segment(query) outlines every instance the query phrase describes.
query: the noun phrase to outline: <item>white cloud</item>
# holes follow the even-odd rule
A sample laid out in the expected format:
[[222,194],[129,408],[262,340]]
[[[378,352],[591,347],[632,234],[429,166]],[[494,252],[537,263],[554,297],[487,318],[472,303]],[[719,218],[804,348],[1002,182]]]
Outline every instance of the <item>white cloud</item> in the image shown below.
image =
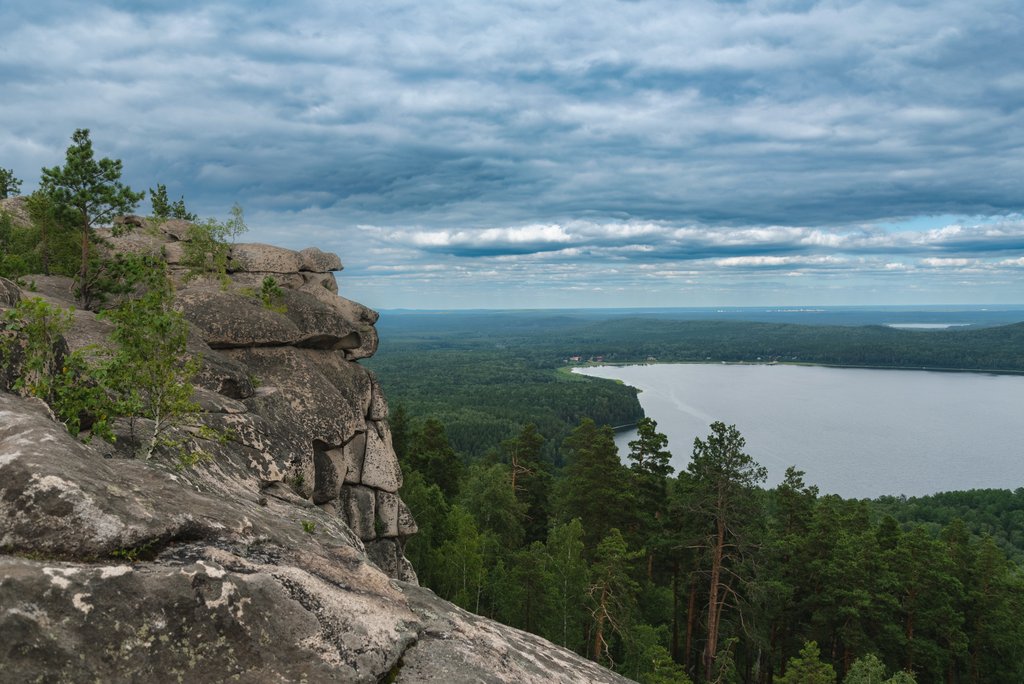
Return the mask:
[[942,258],[931,257],[921,259],[920,263],[927,266],[942,268],[949,268],[954,267],[959,268],[968,266],[977,263],[973,260],[964,258]]
[[802,256],[746,256],[717,259],[713,262],[720,267],[773,267],[797,265],[812,266],[825,266],[845,263],[845,259],[833,256],[808,257]]

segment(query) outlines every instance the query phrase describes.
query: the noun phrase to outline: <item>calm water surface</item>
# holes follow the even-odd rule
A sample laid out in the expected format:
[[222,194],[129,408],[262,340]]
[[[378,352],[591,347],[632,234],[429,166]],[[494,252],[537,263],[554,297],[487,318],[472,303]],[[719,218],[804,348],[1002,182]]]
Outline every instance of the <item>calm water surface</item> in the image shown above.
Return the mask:
[[[963,373],[829,368],[776,365],[656,364],[576,369],[586,375],[616,379],[642,390],[639,399],[645,411],[668,437],[676,472],[686,467],[695,437],[705,437],[713,420],[736,425],[747,441],[747,452],[769,470],[769,486],[779,483],[787,466],[794,465],[806,472],[805,481],[818,485],[823,493],[835,493],[847,497],[874,497],[886,494],[922,495],[942,491],[978,488],[1016,488],[1024,486],[1024,377]],[[617,441],[624,454],[636,432],[619,433]]]

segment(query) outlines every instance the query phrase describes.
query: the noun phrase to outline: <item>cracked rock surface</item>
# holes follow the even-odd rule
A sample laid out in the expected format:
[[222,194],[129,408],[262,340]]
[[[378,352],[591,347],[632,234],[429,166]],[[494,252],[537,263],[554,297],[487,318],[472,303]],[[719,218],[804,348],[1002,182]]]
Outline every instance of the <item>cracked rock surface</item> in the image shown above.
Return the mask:
[[[260,245],[238,245],[230,283],[191,281],[176,302],[193,326],[187,349],[203,359],[195,396],[204,423],[229,435],[225,443],[192,439],[213,457],[181,471],[172,455],[159,452],[146,462],[130,458],[131,435],[118,425],[120,440],[113,446],[94,439],[89,445],[72,438],[42,402],[5,392],[13,378],[0,376],[0,681],[363,682],[616,682],[624,679],[542,639],[465,612],[418,585],[402,548],[417,526],[399,494],[402,481],[387,422],[387,404],[376,378],[356,362],[376,351],[376,312],[338,296],[333,271],[342,268],[338,257],[312,249],[296,252]],[[177,261],[189,230],[178,221],[152,226],[140,218],[141,230],[110,241],[115,249],[165,255],[173,278],[183,286],[183,271]],[[20,297],[41,295],[53,304],[72,307],[70,280],[49,276],[37,279],[34,293],[0,279],[0,310],[15,305]],[[89,311],[77,311],[64,343],[74,351],[103,340],[109,326]],[[263,307],[250,292],[270,275],[284,288],[283,312]]]

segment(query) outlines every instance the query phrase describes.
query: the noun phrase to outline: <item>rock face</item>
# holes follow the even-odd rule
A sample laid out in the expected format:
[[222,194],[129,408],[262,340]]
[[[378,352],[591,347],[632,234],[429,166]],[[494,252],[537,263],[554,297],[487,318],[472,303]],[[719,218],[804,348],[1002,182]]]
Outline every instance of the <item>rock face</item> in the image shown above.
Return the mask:
[[[192,325],[188,350],[202,358],[196,394],[203,422],[230,435],[226,443],[198,441],[213,458],[181,471],[167,454],[144,462],[128,458],[129,440],[85,444],[70,437],[41,402],[0,392],[0,671],[20,681],[381,681],[623,681],[615,675],[541,639],[466,613],[419,587],[402,549],[417,525],[398,492],[402,479],[387,422],[387,404],[377,379],[356,362],[376,350],[375,312],[338,296],[333,271],[341,269],[339,257],[311,248],[298,252],[262,245],[235,245],[230,282],[201,278],[187,282],[179,257],[188,227],[172,221],[156,227],[141,219],[135,232],[111,240],[115,250],[163,254],[179,287],[176,304]],[[33,293],[0,279],[0,310],[30,295],[71,307],[69,283],[59,278],[40,279]],[[110,326],[89,311],[77,311],[65,343],[74,351],[102,340]],[[268,275],[284,289],[277,301],[266,307],[256,293]]]
[[[401,475],[386,423],[386,401],[371,373],[355,362],[377,351],[376,312],[339,296],[333,272],[343,267],[338,256],[310,247],[299,252],[264,244],[232,244],[227,279],[191,276],[182,262],[189,225],[179,221],[150,224],[141,218],[129,217],[140,226],[128,234],[104,236],[115,251],[160,255],[167,261],[172,279],[177,283],[176,304],[190,324],[193,335],[189,350],[203,358],[203,369],[197,380],[201,387],[239,401],[246,410],[208,416],[206,422],[231,434],[238,445],[255,452],[252,467],[265,487],[274,482],[287,483],[297,495],[341,516],[361,537],[376,557],[383,557],[396,578],[415,582],[415,574],[401,553],[409,534],[375,534],[374,516],[393,516],[380,522],[387,531],[397,531],[399,510],[392,507],[378,513],[374,506],[353,509],[348,487],[362,487],[375,492],[395,493],[401,485]],[[96,328],[88,312],[81,312],[68,342],[76,349],[75,339]],[[268,303],[258,295],[264,279],[273,278],[281,292]],[[363,519],[371,520],[368,531]]]

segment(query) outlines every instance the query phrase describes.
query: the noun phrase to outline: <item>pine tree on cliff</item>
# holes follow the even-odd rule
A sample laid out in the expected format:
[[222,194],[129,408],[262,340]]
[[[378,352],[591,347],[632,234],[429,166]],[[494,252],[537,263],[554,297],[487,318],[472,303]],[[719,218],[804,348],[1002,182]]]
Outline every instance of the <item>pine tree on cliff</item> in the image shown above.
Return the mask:
[[81,262],[78,276],[79,300],[83,306],[88,307],[93,297],[90,279],[90,246],[96,227],[111,222],[115,217],[132,211],[145,194],[133,191],[121,182],[122,161],[105,158],[95,160],[89,129],[77,129],[72,137],[73,144],[67,148],[65,167],[42,168],[41,189],[53,198],[70,223],[81,229]]

